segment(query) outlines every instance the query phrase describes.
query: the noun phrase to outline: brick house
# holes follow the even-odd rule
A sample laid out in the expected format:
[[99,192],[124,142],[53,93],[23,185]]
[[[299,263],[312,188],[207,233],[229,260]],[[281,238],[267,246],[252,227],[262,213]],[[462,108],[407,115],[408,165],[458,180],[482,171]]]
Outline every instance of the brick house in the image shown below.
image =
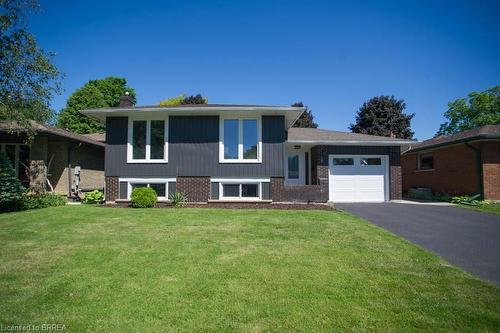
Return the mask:
[[438,137],[423,142],[414,146],[402,155],[401,160],[403,179],[403,191],[418,187],[431,188],[434,193],[461,195],[481,194],[484,199],[500,200],[500,125],[489,125],[451,135]]
[[119,107],[85,110],[81,112],[101,121],[106,127],[105,177],[107,202],[129,201],[132,190],[137,187],[150,187],[156,191],[160,201],[168,201],[169,195],[175,192],[185,193],[188,201],[201,203],[214,202],[339,202],[343,201],[376,202],[400,199],[402,191],[400,158],[401,146],[410,144],[414,141],[318,129],[292,128],[294,123],[304,111],[302,107],[216,104],[164,106],[134,106],[128,96],[122,96]]
[[105,145],[102,141],[102,135],[80,135],[58,128],[37,123],[32,125],[36,132],[35,138],[30,144],[26,144],[26,136],[19,127],[8,122],[0,122],[0,150],[10,159],[15,171],[23,186],[31,188],[36,191],[51,191],[71,197],[75,195],[75,189],[85,191],[104,188],[104,151]]

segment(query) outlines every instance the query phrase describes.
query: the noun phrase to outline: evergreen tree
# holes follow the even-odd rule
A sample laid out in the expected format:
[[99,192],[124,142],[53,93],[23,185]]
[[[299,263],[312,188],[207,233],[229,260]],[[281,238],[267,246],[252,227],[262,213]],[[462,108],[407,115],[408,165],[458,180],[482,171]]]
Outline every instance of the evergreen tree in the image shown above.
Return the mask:
[[[309,110],[306,106],[306,109],[299,118],[293,125],[293,127],[308,128],[317,128],[318,124],[314,122],[314,117],[311,110]],[[302,102],[298,102],[291,105],[293,107],[304,107],[304,105]]]
[[12,211],[18,209],[20,205],[22,199],[23,193],[23,189],[17,177],[10,161],[4,153],[0,153],[0,211]]

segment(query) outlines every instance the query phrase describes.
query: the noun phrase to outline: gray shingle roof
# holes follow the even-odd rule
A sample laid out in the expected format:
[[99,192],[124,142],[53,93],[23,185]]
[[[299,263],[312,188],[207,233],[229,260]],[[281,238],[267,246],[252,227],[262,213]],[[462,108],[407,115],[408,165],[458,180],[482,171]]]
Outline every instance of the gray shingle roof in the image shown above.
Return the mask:
[[418,151],[451,144],[467,141],[470,141],[480,139],[500,139],[500,125],[486,125],[481,127],[480,127],[458,133],[453,135],[443,136],[436,137],[422,142],[415,145],[410,152],[413,151]]
[[387,143],[402,144],[412,144],[416,141],[387,137],[377,136],[347,132],[336,131],[310,128],[290,128],[288,134],[288,141],[293,142],[322,142],[326,143],[331,142],[333,143],[338,142],[350,142],[354,143],[359,142]]

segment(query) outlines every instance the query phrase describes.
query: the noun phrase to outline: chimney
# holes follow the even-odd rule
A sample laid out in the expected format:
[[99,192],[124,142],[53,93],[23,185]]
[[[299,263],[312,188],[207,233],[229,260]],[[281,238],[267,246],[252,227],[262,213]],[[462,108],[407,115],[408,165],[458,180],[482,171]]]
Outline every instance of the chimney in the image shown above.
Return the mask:
[[134,105],[133,99],[132,98],[129,94],[129,92],[125,92],[125,94],[120,97],[119,106],[120,107],[133,107]]

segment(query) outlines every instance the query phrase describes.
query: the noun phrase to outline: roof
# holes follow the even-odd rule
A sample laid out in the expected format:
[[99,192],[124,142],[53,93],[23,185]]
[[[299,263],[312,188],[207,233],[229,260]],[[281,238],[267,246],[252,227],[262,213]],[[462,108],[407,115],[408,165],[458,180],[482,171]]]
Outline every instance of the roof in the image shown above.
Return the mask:
[[416,142],[413,140],[409,140],[387,137],[370,135],[348,132],[336,131],[313,128],[290,128],[288,132],[288,142],[293,143],[313,143],[336,144],[356,144],[379,145],[393,145],[412,144]]
[[218,115],[232,113],[249,113],[263,115],[284,115],[287,126],[287,128],[291,127],[305,110],[305,107],[278,106],[264,105],[251,105],[229,104],[185,104],[187,105],[164,106],[157,105],[147,106],[117,107],[81,110],[82,113],[97,119],[104,124],[107,116],[129,116],[140,112],[144,114],[160,113],[166,115],[179,113],[183,115]]
[[[32,122],[32,126],[37,133],[40,133],[52,135],[64,138],[70,140],[89,144],[97,146],[104,147],[105,145],[104,143],[93,139],[84,135],[78,134],[59,128],[52,126],[44,125],[36,122]],[[0,121],[0,131],[4,132],[13,131],[23,131],[24,129],[16,123],[12,122]]]
[[487,139],[500,139],[500,125],[486,125],[481,127],[480,127],[469,130],[463,131],[456,134],[445,136],[439,136],[422,142],[415,145],[408,153],[416,151],[426,150],[459,143],[478,140]]
[[96,141],[105,143],[106,139],[106,137],[105,133],[91,133],[89,134],[81,134],[84,136],[88,138]]

